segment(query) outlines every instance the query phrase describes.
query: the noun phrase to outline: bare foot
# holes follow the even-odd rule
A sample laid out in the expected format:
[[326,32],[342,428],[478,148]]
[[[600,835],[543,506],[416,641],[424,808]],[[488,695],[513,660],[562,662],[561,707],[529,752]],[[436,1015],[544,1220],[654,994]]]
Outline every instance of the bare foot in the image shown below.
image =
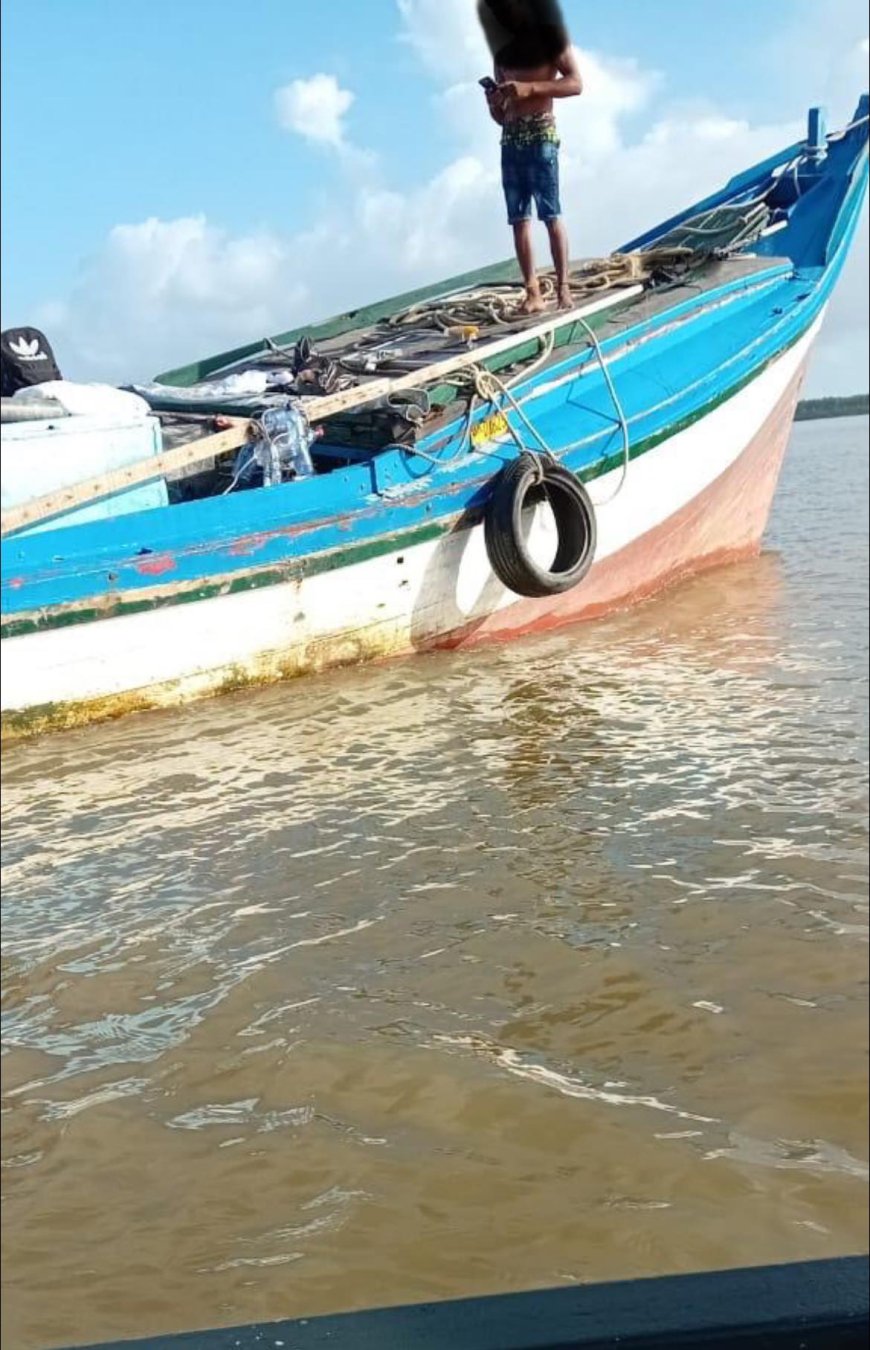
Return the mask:
[[560,311],[566,311],[574,308],[575,304],[570,287],[559,287],[557,302],[557,306]]
[[545,311],[545,303],[539,290],[528,290],[524,301],[520,307],[520,313],[529,315]]

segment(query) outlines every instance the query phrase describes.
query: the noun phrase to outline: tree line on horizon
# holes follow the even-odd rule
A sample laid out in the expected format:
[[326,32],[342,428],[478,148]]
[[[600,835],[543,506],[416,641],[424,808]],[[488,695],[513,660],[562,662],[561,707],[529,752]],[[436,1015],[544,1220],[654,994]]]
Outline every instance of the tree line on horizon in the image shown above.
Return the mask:
[[795,417],[796,421],[860,415],[870,413],[870,392],[846,397],[829,397],[803,400],[798,405]]

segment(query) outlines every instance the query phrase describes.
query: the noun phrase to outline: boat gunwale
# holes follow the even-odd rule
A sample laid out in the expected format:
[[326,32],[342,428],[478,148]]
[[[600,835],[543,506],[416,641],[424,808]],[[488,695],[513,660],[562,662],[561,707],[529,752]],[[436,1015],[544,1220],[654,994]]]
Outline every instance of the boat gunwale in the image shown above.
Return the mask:
[[[700,318],[721,306],[723,299],[737,301],[791,277],[793,270],[787,260],[773,259],[769,265],[739,277],[730,278],[664,309],[654,316],[644,316],[599,339],[599,347],[609,364],[629,356],[638,346]],[[546,375],[548,385],[584,375],[587,366],[597,366],[596,354],[587,337],[572,345],[572,351],[546,363],[524,381],[522,370],[512,391],[519,405],[537,396],[542,377]],[[360,471],[377,461],[386,480],[391,467],[407,466],[416,458],[426,464],[428,456],[447,445],[461,429],[464,416],[449,415],[418,443],[423,454],[415,457],[415,445],[372,451],[369,458],[350,467]],[[97,525],[105,532],[127,532],[131,521],[154,515],[169,523],[180,522],[186,508],[200,507],[206,502],[224,498],[204,498],[87,524],[87,532],[93,534]],[[73,530],[80,537],[81,526],[58,526],[57,530],[6,535],[2,545],[4,553],[24,545],[26,550],[49,551],[45,541],[64,533],[64,544],[72,543]],[[431,487],[430,496],[442,486],[432,480],[452,468],[451,479],[481,462],[470,454],[461,467],[445,461],[417,477],[410,475],[405,486],[408,492]],[[309,483],[321,486],[346,470],[335,469],[300,482],[268,489],[272,503],[280,496],[284,507],[288,487],[299,501]],[[324,520],[323,504],[307,505],[307,510],[281,515],[282,527],[302,530],[308,522]],[[593,316],[611,324],[631,313],[644,297],[639,296],[627,301],[624,309],[615,308]],[[373,490],[340,513],[353,518],[383,494],[373,483]],[[128,555],[108,552],[124,545],[111,539],[100,552],[99,566],[128,559]],[[583,466],[582,474],[591,480],[607,470],[607,456]],[[64,562],[87,556],[97,561],[92,546],[86,553],[65,553]],[[589,443],[612,436],[612,428],[604,428],[589,437]],[[238,494],[231,505],[246,504],[251,494]],[[236,531],[225,531],[226,539],[242,539],[244,535]],[[484,408],[472,426],[485,420],[490,414]],[[576,319],[569,319],[564,327],[576,327]],[[462,483],[478,480],[466,473]],[[200,539],[192,543],[192,552],[202,545]],[[632,420],[647,415],[647,408]],[[209,544],[218,537],[217,532],[209,538]],[[387,492],[397,485],[387,484]]]

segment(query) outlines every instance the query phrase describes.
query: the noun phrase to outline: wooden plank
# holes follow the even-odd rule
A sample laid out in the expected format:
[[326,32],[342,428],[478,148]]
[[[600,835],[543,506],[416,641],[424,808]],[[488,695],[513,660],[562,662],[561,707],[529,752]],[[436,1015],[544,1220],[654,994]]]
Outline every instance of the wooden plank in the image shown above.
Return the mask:
[[190,467],[208,459],[238,449],[250,439],[248,419],[234,418],[230,426],[216,433],[111,471],[54,491],[3,511],[0,515],[0,536],[21,529],[159,477]]
[[535,339],[544,337],[583,318],[596,314],[643,293],[644,285],[636,284],[608,294],[574,310],[558,314],[530,327],[516,330],[505,337],[476,348],[453,354],[439,362],[399,377],[380,379],[327,396],[303,398],[301,402],[310,421],[315,424],[335,414],[359,407],[398,391],[430,384],[447,376]]

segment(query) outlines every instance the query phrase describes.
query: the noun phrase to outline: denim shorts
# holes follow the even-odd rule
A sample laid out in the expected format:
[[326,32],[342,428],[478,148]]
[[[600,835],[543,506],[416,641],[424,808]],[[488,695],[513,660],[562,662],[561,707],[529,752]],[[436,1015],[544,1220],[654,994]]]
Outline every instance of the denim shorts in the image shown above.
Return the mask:
[[554,220],[562,214],[559,193],[559,144],[551,140],[544,140],[525,145],[502,144],[502,180],[507,208],[508,222],[512,225],[531,218],[533,200],[536,207],[538,218],[543,221]]

